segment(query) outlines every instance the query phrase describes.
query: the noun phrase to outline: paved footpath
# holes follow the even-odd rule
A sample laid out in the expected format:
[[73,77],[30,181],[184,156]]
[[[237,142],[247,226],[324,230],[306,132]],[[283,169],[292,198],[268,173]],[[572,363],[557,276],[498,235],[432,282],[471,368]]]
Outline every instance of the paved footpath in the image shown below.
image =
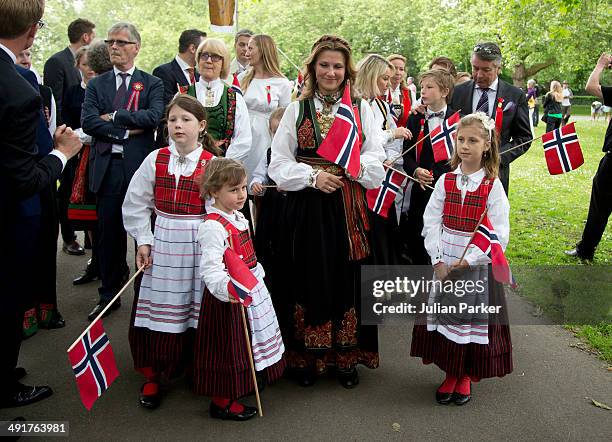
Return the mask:
[[[434,392],[441,380],[441,372],[433,366],[423,366],[418,359],[408,357],[411,332],[407,325],[381,327],[379,336],[381,365],[377,370],[360,369],[361,384],[354,390],[345,390],[333,379],[321,379],[313,388],[302,388],[286,378],[267,388],[262,395],[265,416],[241,423],[219,421],[208,418],[208,401],[191,393],[181,377],[172,384],[160,408],[154,411],[141,408],[137,401],[141,378],[132,368],[127,335],[132,295],[131,291],[123,300],[123,306],[104,321],[117,359],[120,376],[89,413],[80,402],[65,349],[87,325],[86,316],[97,300],[97,283],[74,288],[70,281],[85,266],[86,258],[69,256],[58,252],[58,285],[61,310],[67,322],[65,329],[47,331],[43,330],[23,344],[20,363],[30,373],[23,381],[29,384],[50,384],[56,392],[51,398],[22,409],[0,409],[0,421],[22,414],[29,420],[69,420],[71,440],[96,440],[384,440],[612,440],[612,412],[594,407],[590,398],[612,406],[612,374],[600,360],[571,346],[577,340],[559,326],[534,325],[512,327],[515,371],[502,379],[485,380],[475,385],[473,400],[464,407],[437,405],[434,399]],[[529,315],[531,307],[515,296],[510,296],[510,317]]]

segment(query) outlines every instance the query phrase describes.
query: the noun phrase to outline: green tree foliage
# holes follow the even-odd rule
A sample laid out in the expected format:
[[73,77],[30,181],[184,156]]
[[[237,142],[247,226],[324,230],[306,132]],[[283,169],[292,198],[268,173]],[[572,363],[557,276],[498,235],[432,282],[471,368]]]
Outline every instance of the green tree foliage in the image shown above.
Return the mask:
[[[407,57],[409,75],[416,76],[425,69],[434,56],[445,55],[456,61],[458,70],[470,70],[469,58],[472,47],[478,41],[491,40],[501,45],[504,56],[504,77],[520,85],[529,77],[536,75],[542,84],[552,79],[568,79],[576,90],[582,88],[599,54],[608,49],[612,38],[610,27],[612,9],[608,0],[411,0],[337,0],[332,4],[326,0],[299,2],[288,0],[239,0],[239,26],[273,36],[279,47],[294,64],[301,66],[315,40],[324,33],[336,33],[351,42],[356,62],[365,54],[373,52],[382,54],[399,53]],[[34,50],[35,66],[41,70],[44,59],[67,45],[66,26],[76,17],[85,17],[97,23],[98,36],[103,38],[112,23],[122,20],[132,21],[141,32],[143,43],[137,62],[142,69],[150,71],[156,66],[171,59],[177,51],[178,38],[182,30],[190,28],[210,29],[207,0],[132,0],[129,4],[109,3],[105,0],[49,0],[45,16],[49,24],[39,35]],[[281,69],[292,79],[298,73],[293,65],[281,56]],[[232,35],[219,34],[229,45],[233,42]]]

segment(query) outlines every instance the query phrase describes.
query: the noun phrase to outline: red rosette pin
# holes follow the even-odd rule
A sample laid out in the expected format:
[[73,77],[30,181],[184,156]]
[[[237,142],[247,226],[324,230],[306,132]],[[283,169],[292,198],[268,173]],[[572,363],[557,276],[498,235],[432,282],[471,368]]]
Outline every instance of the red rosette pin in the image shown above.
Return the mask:
[[144,84],[141,82],[135,82],[132,87],[133,90],[137,92],[140,92],[144,90]]

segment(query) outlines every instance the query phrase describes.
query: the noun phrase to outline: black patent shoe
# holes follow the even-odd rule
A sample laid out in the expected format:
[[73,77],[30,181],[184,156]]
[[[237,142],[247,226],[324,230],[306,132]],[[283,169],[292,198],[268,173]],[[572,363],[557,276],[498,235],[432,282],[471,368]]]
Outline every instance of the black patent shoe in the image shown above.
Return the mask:
[[156,394],[147,395],[143,394],[144,387],[150,383],[156,383],[154,382],[145,382],[141,388],[140,392],[139,401],[140,405],[146,408],[151,409],[155,409],[159,407],[161,400],[160,387],[158,383],[158,388]]
[[308,368],[299,368],[294,370],[295,377],[299,385],[303,387],[309,387],[314,385],[317,379],[316,373],[312,369]]
[[[100,300],[99,302],[90,313],[88,316],[88,319],[90,322],[95,320],[98,315],[105,309],[109,302],[108,300]],[[104,318],[111,314],[115,310],[117,310],[121,305],[120,297],[113,303],[109,309],[105,312],[103,316]]]
[[343,387],[349,389],[355,388],[359,383],[359,378],[358,373],[356,368],[346,371],[342,370],[337,370],[337,374],[338,380]]
[[242,412],[238,413],[233,413],[230,409],[231,404],[223,408],[218,407],[214,402],[211,402],[210,407],[209,413],[211,418],[226,420],[241,421],[249,420],[254,417],[257,413],[257,409],[243,404],[244,408]]
[[75,240],[71,241],[73,242],[68,243],[64,243],[62,247],[63,252],[64,252],[70,255],[80,256],[85,254],[85,251],[83,247]]
[[92,264],[92,260],[90,259],[84,272],[84,273],[73,280],[73,285],[82,285],[99,279],[99,273],[97,269]]
[[471,400],[471,390],[472,384],[470,380],[470,394],[466,395],[461,394],[457,392],[453,392],[453,401],[456,405],[460,406],[464,405]]
[[447,405],[452,402],[453,402],[454,398],[453,393],[440,393],[437,389],[436,391],[436,402],[443,405]]
[[0,399],[0,408],[6,408],[24,406],[34,403],[49,397],[53,394],[53,390],[47,386],[30,386],[19,384],[17,391],[12,394]]

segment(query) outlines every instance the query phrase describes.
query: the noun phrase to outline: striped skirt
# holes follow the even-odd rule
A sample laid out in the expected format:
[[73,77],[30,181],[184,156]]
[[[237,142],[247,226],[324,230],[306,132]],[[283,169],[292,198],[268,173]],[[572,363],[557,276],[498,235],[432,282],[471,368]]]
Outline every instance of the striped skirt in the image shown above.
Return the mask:
[[[212,397],[217,396],[235,399],[251,394],[255,390],[250,369],[246,338],[243,327],[241,308],[239,304],[219,301],[206,289],[203,298],[199,324],[195,339],[195,357],[193,363],[193,388],[196,394]],[[281,377],[285,367],[285,361],[284,358],[263,370],[265,378],[268,382],[272,382]]]

